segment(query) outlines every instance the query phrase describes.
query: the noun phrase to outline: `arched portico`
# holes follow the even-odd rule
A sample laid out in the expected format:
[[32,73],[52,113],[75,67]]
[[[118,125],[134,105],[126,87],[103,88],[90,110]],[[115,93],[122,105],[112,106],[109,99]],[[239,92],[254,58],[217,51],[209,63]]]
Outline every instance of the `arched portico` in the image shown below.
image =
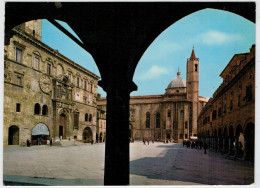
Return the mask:
[[[6,23],[5,27],[6,31],[5,43],[9,43],[8,39],[12,34],[9,30],[15,26],[29,20],[43,18],[53,20],[58,19],[68,23],[80,38],[83,43],[78,42],[78,44],[91,53],[100,71],[102,79],[99,84],[107,93],[106,155],[105,168],[105,185],[129,185],[129,101],[130,93],[138,88],[132,80],[134,72],[139,60],[144,52],[147,48],[159,34],[172,24],[182,18],[196,11],[206,8],[215,8],[236,13],[254,22],[255,20],[255,3],[245,3],[241,6],[241,2],[237,3],[187,3],[179,3],[175,2],[161,3],[85,3],[50,3],[37,3],[33,2],[27,3],[18,3],[8,2],[6,5]],[[123,17],[124,21],[118,19]]]

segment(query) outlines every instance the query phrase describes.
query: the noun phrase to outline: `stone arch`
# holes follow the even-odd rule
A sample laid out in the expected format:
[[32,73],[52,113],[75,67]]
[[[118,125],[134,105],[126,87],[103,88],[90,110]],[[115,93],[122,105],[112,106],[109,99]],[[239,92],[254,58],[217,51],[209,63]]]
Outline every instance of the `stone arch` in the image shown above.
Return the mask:
[[90,143],[91,141],[92,139],[93,141],[93,136],[92,131],[90,127],[85,127],[82,134],[82,141],[85,143]]
[[47,144],[47,140],[50,138],[50,132],[48,126],[44,123],[40,123],[42,122],[38,123],[32,128],[31,135],[31,144],[34,145],[38,144],[39,140],[41,143],[42,144]]
[[19,145],[19,127],[15,125],[13,125],[9,127],[8,130],[8,145]]
[[250,117],[244,122],[246,123],[242,124],[241,122],[241,125],[243,125],[243,133],[246,127],[249,123],[255,124],[254,121],[255,123],[254,118]]

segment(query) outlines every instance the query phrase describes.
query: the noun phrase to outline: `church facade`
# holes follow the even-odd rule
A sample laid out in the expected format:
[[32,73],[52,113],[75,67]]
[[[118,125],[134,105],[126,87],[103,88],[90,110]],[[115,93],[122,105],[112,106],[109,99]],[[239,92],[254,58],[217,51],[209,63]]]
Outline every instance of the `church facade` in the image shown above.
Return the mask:
[[23,145],[28,139],[32,144],[36,144],[38,139],[41,139],[42,145],[52,138],[53,141],[64,140],[79,140],[85,142],[89,142],[96,139],[97,111],[96,99],[97,97],[97,82],[99,77],[81,66],[62,55],[58,51],[53,49],[41,42],[41,20],[34,20],[20,25],[14,28],[8,45],[4,46],[4,140],[3,138],[4,145]]
[[[164,94],[160,95],[132,96],[130,98],[129,121],[129,136],[132,140],[136,139],[138,140],[145,139],[162,141],[167,139],[173,142],[181,142],[185,139],[197,136],[197,119],[198,115],[208,99],[204,97],[199,96],[199,59],[195,55],[194,49],[193,49],[190,57],[187,61],[187,71],[186,69],[187,80],[182,79],[180,71],[177,72],[177,77],[170,82]],[[106,98],[98,98],[97,102],[99,106],[104,108],[106,105]]]

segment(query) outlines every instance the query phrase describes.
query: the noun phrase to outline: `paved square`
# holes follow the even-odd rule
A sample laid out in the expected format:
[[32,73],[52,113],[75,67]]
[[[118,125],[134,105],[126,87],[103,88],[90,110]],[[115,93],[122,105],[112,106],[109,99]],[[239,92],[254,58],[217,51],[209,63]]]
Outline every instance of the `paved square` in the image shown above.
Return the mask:
[[[130,185],[206,185],[237,185],[250,184],[254,182],[254,166],[243,161],[237,161],[226,159],[221,155],[210,151],[206,154],[201,150],[183,148],[181,144],[164,144],[160,142],[150,143],[150,145],[145,145],[141,142],[130,143]],[[8,184],[13,185],[18,182],[21,185],[31,184],[48,185],[103,185],[104,171],[104,165],[105,143],[92,145],[88,144],[75,146],[61,147],[38,146],[26,147],[12,147],[4,148],[3,158],[4,162],[3,166],[4,180]]]

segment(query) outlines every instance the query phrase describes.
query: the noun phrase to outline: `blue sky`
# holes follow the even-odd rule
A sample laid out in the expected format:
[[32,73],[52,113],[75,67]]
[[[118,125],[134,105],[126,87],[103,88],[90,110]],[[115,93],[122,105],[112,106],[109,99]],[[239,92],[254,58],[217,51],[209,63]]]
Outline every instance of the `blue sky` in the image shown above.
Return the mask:
[[[219,75],[228,63],[234,54],[249,52],[249,48],[255,43],[255,24],[237,15],[223,11],[211,9],[207,9],[193,13],[185,17],[172,25],[159,35],[146,51],[137,66],[133,80],[138,85],[138,91],[132,92],[131,95],[149,95],[164,94],[168,84],[175,78],[179,67],[181,73],[181,77],[186,80],[186,63],[191,54],[192,48],[194,44],[195,56],[200,59],[200,96],[211,97],[222,81]],[[77,63],[100,76],[98,69],[91,55],[80,47],[46,20],[43,20],[42,27],[42,41]],[[98,91],[103,97],[107,95],[99,86]],[[73,32],[64,24],[69,31]]]

